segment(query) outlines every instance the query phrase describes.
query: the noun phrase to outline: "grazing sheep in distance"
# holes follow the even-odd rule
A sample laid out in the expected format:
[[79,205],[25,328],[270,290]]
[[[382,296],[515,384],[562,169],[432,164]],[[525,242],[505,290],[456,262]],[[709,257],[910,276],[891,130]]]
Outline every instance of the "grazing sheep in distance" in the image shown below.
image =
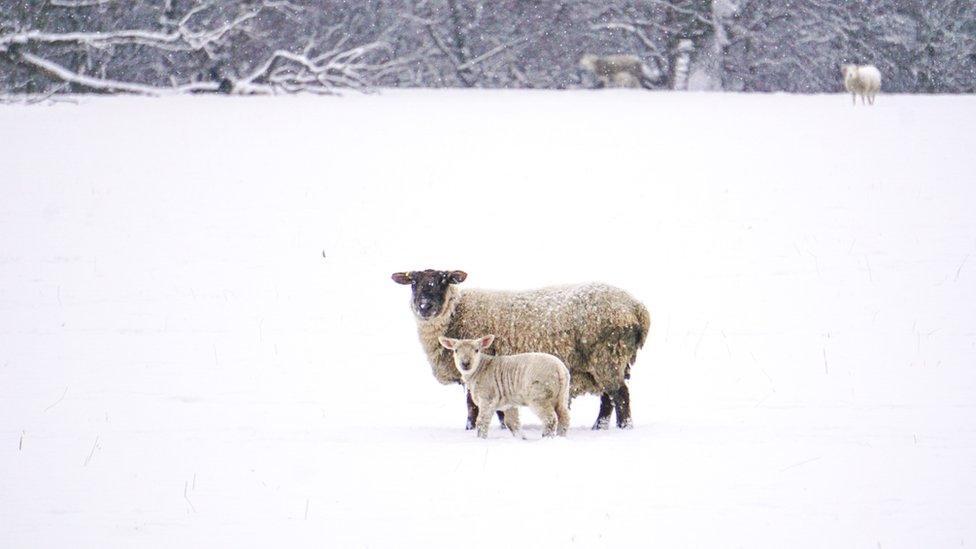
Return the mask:
[[439,336],[439,343],[446,349],[453,351],[454,364],[479,411],[476,421],[477,435],[481,438],[486,438],[492,416],[499,410],[504,411],[504,423],[516,438],[523,438],[518,415],[518,406],[529,406],[544,424],[543,437],[552,436],[554,432],[560,436],[566,436],[570,421],[568,405],[569,401],[570,374],[566,366],[555,356],[543,353],[528,353],[494,356],[484,353],[495,339],[494,334],[472,339],[453,339]]
[[[583,394],[601,395],[601,405],[594,429],[608,429],[610,414],[615,411],[617,427],[628,428],[632,426],[629,391],[626,383],[638,351],[644,344],[650,325],[650,316],[645,306],[621,289],[595,283],[516,292],[471,289],[461,290],[458,286],[468,275],[462,271],[426,270],[394,273],[391,278],[397,283],[411,286],[413,310],[421,343],[436,379],[443,384],[461,383],[461,379],[450,354],[441,345],[438,336],[467,340],[487,333],[496,334],[494,349],[499,356],[533,352],[549,353],[557,357],[571,370],[571,398]],[[468,394],[468,429],[473,428],[479,410]]]
[[845,89],[852,94],[852,104],[856,106],[856,97],[860,94],[863,105],[866,100],[869,104],[873,105],[876,94],[880,91],[881,83],[881,73],[874,65],[862,65],[846,64],[842,66],[842,72]]
[[633,55],[624,54],[601,56],[587,54],[581,58],[579,64],[580,68],[590,72],[596,76],[601,87],[618,87],[635,88],[642,87],[651,88],[657,78],[639,58]]

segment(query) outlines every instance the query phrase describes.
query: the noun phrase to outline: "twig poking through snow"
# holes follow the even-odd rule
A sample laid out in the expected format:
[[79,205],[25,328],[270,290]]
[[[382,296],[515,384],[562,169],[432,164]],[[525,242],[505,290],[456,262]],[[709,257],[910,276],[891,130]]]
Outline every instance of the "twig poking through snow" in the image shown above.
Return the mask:
[[813,458],[799,462],[781,469],[780,473],[783,472],[821,459],[821,457],[817,457]]
[[824,367],[826,376],[827,375],[829,375],[828,365],[826,355],[825,346],[822,350],[823,354]]
[[191,501],[188,497],[187,490],[188,492],[188,485],[189,483],[185,481],[184,490],[183,496],[193,513],[197,513],[194,506]]
[[24,438],[26,433],[25,431],[22,431],[19,442],[18,449],[20,451],[22,451]]
[[46,412],[58,404],[64,399],[68,389],[68,386],[66,386],[64,391],[60,398],[46,408],[45,408],[44,412]]
[[83,465],[87,466],[92,458],[96,449],[99,438],[99,436],[96,436],[96,438],[94,442],[91,450]]
[[864,258],[869,277],[869,281],[873,284],[874,283],[872,270],[867,255],[864,255]]
[[307,520],[308,516],[309,504],[309,499],[306,499],[306,503],[304,516],[304,520]]
[[969,257],[968,253],[963,259],[956,271],[955,276],[955,281],[958,281],[960,273],[962,269]]

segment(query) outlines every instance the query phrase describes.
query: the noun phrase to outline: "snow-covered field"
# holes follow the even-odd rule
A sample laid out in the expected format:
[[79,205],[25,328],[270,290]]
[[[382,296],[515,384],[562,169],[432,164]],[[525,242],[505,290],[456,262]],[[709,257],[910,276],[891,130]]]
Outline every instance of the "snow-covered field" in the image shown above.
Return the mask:
[[[935,548],[976,545],[976,97],[881,96],[875,108],[852,108],[846,95],[806,96],[614,92],[392,91],[369,96],[252,98],[82,98],[78,104],[0,106],[0,547],[883,547]],[[569,438],[540,441],[538,421],[526,412],[530,441],[517,441],[496,426],[485,442],[464,431],[463,391],[435,383],[417,340],[406,289],[388,279],[392,271],[428,268],[466,269],[469,287],[523,288],[594,279],[625,287],[649,306],[654,326],[631,379],[635,430],[592,432],[598,399],[576,399]]]

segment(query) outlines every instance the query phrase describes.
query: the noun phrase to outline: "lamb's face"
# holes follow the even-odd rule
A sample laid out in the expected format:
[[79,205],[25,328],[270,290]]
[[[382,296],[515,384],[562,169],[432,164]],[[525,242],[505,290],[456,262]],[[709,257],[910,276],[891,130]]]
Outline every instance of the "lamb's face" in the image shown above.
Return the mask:
[[426,320],[437,316],[442,313],[445,305],[447,292],[450,285],[459,283],[464,281],[467,275],[462,271],[444,271],[427,269],[429,270],[394,273],[391,279],[400,284],[410,284],[412,291],[412,307],[415,315],[421,319]]
[[852,64],[846,64],[841,67],[843,77],[845,81],[850,80],[848,79],[854,78],[857,72],[857,66]]
[[484,351],[490,346],[494,339],[495,335],[489,335],[481,338],[473,339],[454,339],[443,337],[439,338],[441,345],[445,348],[453,351],[453,355],[455,366],[460,373],[464,376],[472,374],[477,371],[480,366]]

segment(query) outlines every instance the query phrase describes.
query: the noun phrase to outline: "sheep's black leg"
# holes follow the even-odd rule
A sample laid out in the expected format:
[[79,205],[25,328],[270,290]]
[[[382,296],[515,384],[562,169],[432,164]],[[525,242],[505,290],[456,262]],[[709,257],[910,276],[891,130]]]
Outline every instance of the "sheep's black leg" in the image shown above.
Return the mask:
[[629,391],[627,385],[622,385],[615,395],[613,401],[616,413],[617,424],[618,428],[632,428],[633,426],[631,417]]
[[466,395],[467,411],[468,413],[467,417],[467,421],[465,427],[466,430],[470,430],[474,429],[476,422],[478,414],[478,408],[473,401],[470,392],[467,392]]
[[613,410],[613,401],[608,393],[603,393],[601,396],[601,403],[598,418],[592,428],[594,430],[604,430],[609,428],[610,415]]
[[501,410],[497,410],[496,413],[499,420],[499,421],[504,429],[507,429],[507,425],[505,423],[504,417],[504,412]]

